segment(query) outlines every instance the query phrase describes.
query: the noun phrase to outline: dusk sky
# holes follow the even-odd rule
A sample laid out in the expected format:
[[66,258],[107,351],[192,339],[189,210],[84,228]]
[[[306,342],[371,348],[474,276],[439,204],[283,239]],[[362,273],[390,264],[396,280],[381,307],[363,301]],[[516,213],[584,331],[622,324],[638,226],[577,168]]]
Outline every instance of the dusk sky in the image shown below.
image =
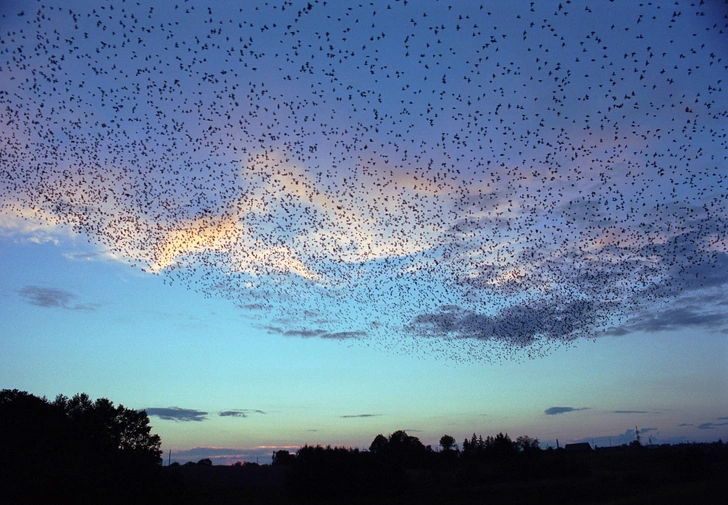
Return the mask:
[[243,460],[269,463],[272,451],[315,443],[367,448],[375,436],[403,429],[435,448],[441,436],[529,435],[547,445],[583,441],[606,446],[631,442],[637,426],[644,442],[728,441],[728,1],[321,1],[6,1],[0,4],[0,386],[50,398],[82,392],[146,411],[166,453],[179,462],[209,457],[220,464]]

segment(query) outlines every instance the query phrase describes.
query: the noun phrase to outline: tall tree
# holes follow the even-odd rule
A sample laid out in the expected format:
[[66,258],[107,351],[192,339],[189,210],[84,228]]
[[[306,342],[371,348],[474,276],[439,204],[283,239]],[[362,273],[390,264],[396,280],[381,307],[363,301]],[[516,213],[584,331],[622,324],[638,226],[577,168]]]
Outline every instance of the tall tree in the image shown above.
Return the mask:
[[443,451],[447,452],[453,450],[457,450],[457,445],[454,437],[446,434],[440,438],[439,443]]
[[25,392],[7,389],[0,391],[0,466],[0,495],[11,503],[100,501],[113,503],[117,498],[137,496],[147,491],[146,486],[153,480],[154,470],[161,461],[160,437],[152,432],[146,412],[126,408],[103,398],[93,401],[85,393],[69,398],[60,395],[52,402]]

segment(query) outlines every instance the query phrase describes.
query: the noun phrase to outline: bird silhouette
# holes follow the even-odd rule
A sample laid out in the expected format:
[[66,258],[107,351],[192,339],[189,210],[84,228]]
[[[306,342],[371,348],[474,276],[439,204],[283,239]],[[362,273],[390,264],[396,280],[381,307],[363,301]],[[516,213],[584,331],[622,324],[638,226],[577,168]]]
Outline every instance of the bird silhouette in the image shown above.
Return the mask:
[[228,298],[270,333],[374,343],[397,352],[435,354],[445,359],[485,361],[540,357],[560,346],[611,331],[641,312],[705,289],[724,289],[728,282],[726,226],[726,60],[728,9],[718,2],[680,4],[678,11],[660,4],[622,1],[589,5],[569,1],[520,4],[409,2],[252,1],[239,8],[225,2],[184,1],[146,7],[134,2],[40,2],[2,10],[0,64],[0,213],[66,226],[144,270],[209,296]]

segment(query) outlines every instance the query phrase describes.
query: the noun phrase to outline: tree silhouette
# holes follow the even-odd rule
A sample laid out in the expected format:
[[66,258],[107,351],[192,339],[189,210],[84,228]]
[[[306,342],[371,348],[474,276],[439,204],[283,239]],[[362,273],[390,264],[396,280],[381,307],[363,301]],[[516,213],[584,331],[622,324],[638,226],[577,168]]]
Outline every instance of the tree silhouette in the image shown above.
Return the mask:
[[122,405],[115,407],[112,401],[105,398],[97,399],[94,403],[85,392],[76,395],[70,399],[62,395],[57,396],[52,405],[58,408],[70,419],[77,429],[83,430],[88,436],[82,437],[82,442],[94,445],[93,449],[112,453],[117,457],[132,459],[137,463],[161,463],[161,441],[158,435],[152,435],[147,414],[143,411],[137,411],[126,408]]
[[272,464],[282,466],[288,466],[292,465],[295,461],[295,455],[291,454],[288,450],[279,450],[274,452],[272,458]]
[[[387,451],[376,453],[342,447],[320,446],[311,446],[305,445],[298,450],[287,474],[286,485],[288,493],[297,501],[320,503],[331,501],[338,503],[344,503],[361,498],[385,497],[390,498],[397,496],[403,492],[407,485],[407,477],[402,469],[392,464],[392,459]],[[380,435],[387,445],[389,441]]]
[[517,445],[511,440],[507,433],[505,435],[501,432],[494,437],[488,437],[486,440],[486,454],[492,459],[499,461],[507,460],[513,457],[518,451]]
[[417,437],[411,436],[401,429],[391,434],[386,438],[380,434],[376,436],[370,446],[370,452],[374,453],[381,461],[400,467],[409,466],[415,467],[421,464],[426,453],[427,449]]
[[381,454],[385,451],[388,444],[387,438],[383,434],[378,434],[374,439],[370,445],[369,450],[372,453],[377,454]]
[[146,413],[119,406],[104,398],[92,402],[86,393],[69,398],[60,395],[53,402],[16,390],[1,390],[0,395],[0,470],[0,497],[11,503],[56,502],[80,503],[84,501],[111,502],[112,498],[131,497],[143,493],[161,460],[160,437],[150,433],[149,419]]
[[457,445],[454,437],[446,434],[440,438],[439,443],[443,451],[447,452],[453,450],[457,450]]
[[532,454],[541,450],[538,439],[527,436],[520,436],[516,439],[515,443],[519,451],[525,454]]

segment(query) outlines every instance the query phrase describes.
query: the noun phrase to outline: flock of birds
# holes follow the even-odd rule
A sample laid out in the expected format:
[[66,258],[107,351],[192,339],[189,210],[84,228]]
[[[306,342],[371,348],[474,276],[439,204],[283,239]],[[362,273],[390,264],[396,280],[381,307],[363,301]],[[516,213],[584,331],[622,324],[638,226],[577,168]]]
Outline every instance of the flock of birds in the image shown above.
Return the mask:
[[461,360],[496,360],[526,355],[533,358],[616,325],[642,309],[669,302],[699,288],[711,288],[710,273],[726,263],[727,93],[728,6],[727,2],[539,1],[526,2],[375,0],[352,1],[148,2],[112,0],[96,2],[14,2],[0,9],[0,213],[67,226],[139,267],[209,296],[229,298],[269,331],[291,336],[354,340],[407,352],[426,352]]

